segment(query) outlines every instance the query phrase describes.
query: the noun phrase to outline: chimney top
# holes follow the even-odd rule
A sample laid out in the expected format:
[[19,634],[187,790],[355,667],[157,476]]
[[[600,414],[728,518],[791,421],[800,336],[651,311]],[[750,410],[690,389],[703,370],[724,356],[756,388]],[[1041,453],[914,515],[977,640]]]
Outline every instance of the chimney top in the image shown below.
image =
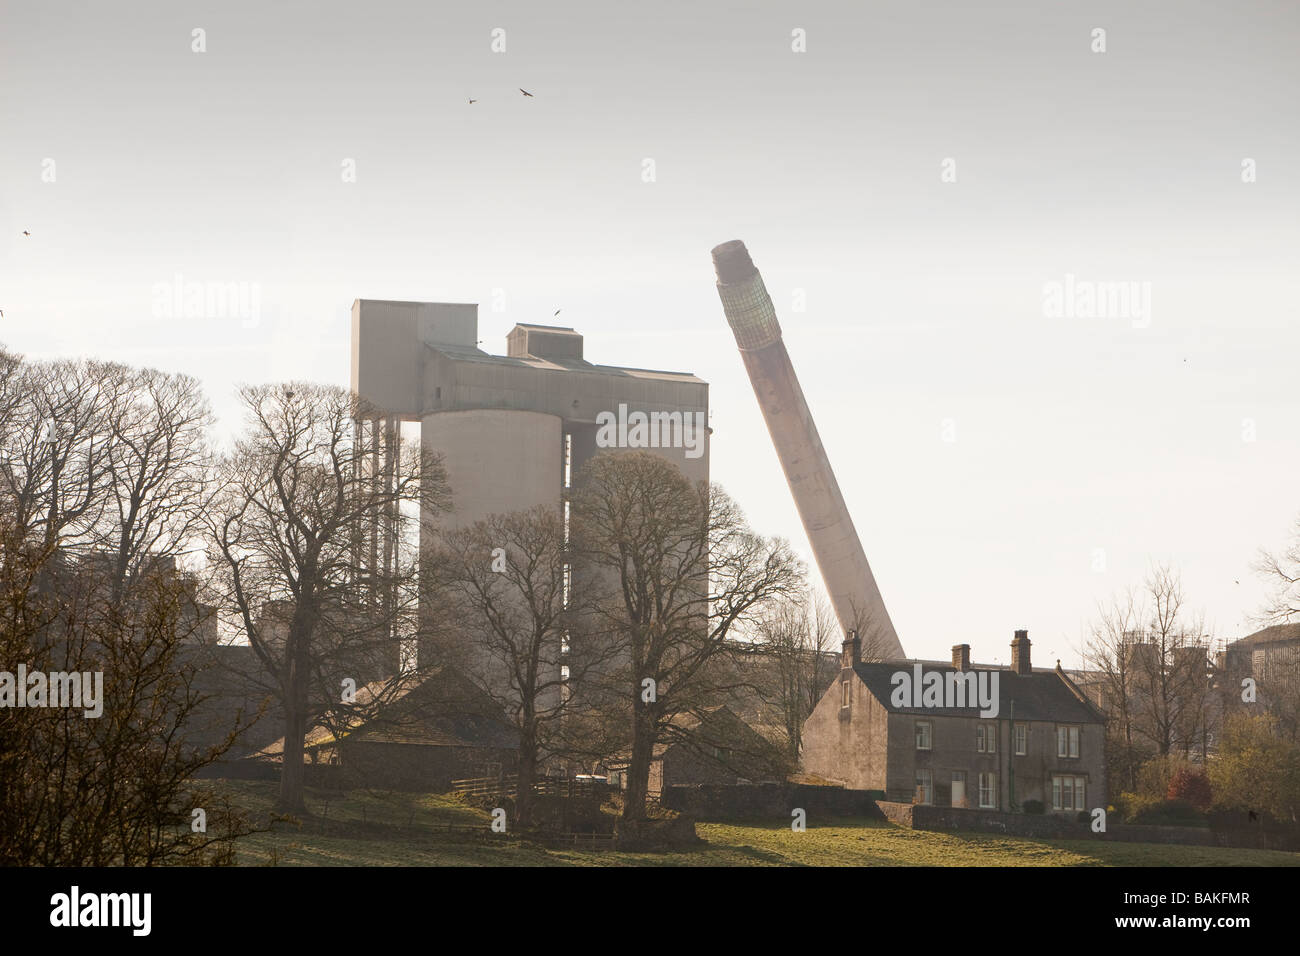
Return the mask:
[[861,644],[856,631],[852,629],[847,632],[847,636],[842,645],[842,669],[850,669],[861,662]]
[[1027,675],[1032,673],[1030,649],[1031,645],[1027,630],[1016,630],[1011,644],[1012,654],[1012,663],[1011,670],[1015,673],[1021,675]]
[[960,644],[952,646],[952,666],[959,671],[966,671],[970,669],[970,644]]
[[714,247],[712,254],[718,281],[723,284],[734,284],[755,275],[757,271],[742,240],[733,240]]

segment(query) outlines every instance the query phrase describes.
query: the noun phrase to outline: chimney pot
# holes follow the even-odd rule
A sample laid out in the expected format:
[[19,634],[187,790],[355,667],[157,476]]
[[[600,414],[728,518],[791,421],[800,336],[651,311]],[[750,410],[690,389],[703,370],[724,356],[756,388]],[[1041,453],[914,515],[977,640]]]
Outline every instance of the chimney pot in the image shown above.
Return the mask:
[[952,646],[952,666],[959,671],[966,671],[970,670],[970,644],[960,644]]

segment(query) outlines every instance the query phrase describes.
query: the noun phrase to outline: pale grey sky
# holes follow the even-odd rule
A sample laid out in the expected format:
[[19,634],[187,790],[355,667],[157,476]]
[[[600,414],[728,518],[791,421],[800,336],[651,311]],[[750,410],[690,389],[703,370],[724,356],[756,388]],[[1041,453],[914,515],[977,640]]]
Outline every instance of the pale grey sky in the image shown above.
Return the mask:
[[[1029,628],[1039,664],[1072,653],[1097,601],[1139,579],[1152,559],[1181,566],[1190,600],[1227,639],[1245,634],[1263,589],[1248,567],[1258,546],[1279,547],[1300,508],[1298,137],[1300,7],[1290,2],[1025,3],[416,4],[258,3],[6,4],[0,12],[0,342],[29,356],[94,355],[192,373],[203,379],[228,431],[237,424],[236,383],[293,377],[348,382],[348,310],[354,297],[481,302],[480,338],[497,353],[514,322],[559,322],[584,332],[592,361],[694,371],[712,384],[714,477],[738,497],[759,529],[807,545],[713,287],[709,248],[733,237],[745,240],[774,297],[791,354],[903,644],[913,655],[945,657],[951,643],[970,642],[979,661],[1006,660],[1013,629]],[[1143,319],[1045,315],[1044,284],[1074,282],[1149,282],[1151,312]],[[246,284],[260,293],[258,317],[158,315],[154,287],[181,281]],[[192,52],[193,29],[205,30],[206,53]],[[806,52],[791,51],[794,29],[806,30]],[[1092,52],[1094,28],[1105,29],[1106,52]],[[505,29],[505,52],[491,51],[493,29]],[[941,180],[945,159],[955,161],[956,182]]]

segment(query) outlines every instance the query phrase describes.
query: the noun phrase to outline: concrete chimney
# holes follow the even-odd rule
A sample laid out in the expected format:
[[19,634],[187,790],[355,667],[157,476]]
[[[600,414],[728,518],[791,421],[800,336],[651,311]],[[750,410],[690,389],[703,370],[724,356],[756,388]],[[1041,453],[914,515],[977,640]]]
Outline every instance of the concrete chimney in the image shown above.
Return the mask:
[[904,654],[836,480],[781,336],[782,332],[765,285],[743,242],[734,239],[711,250],[717,277],[717,289],[817,563],[839,623],[845,632],[860,625],[869,629],[873,655],[888,660],[903,660]]
[[1021,675],[1027,675],[1032,673],[1030,649],[1031,645],[1027,630],[1016,630],[1011,644],[1012,656],[1012,664],[1011,668],[1014,673]]
[[960,644],[952,646],[952,664],[953,668],[959,671],[966,671],[970,670],[970,644]]

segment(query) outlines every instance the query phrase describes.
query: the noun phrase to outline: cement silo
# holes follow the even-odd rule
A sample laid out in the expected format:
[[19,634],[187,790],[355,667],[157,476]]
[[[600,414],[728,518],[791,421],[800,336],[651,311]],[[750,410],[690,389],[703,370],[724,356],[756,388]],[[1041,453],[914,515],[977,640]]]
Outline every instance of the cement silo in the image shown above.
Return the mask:
[[421,418],[421,440],[427,449],[443,454],[452,493],[453,510],[438,522],[444,527],[463,527],[492,514],[526,510],[540,504],[560,508],[563,470],[564,437],[563,420],[557,415],[527,410],[481,408],[438,412]]

